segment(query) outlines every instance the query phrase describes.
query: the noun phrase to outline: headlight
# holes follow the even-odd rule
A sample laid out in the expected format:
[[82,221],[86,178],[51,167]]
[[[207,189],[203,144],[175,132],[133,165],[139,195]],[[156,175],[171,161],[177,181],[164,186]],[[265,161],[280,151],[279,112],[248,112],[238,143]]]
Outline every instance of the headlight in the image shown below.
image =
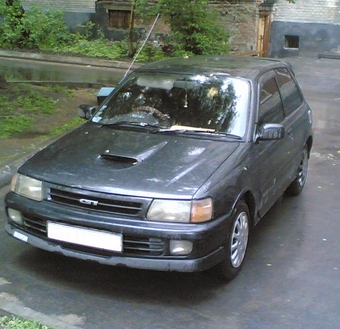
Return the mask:
[[212,201],[209,197],[207,199],[191,201],[162,200],[154,200],[147,214],[147,219],[153,221],[180,222],[184,223],[195,222],[202,222],[210,220],[212,218],[213,210]]
[[15,174],[12,180],[11,186],[11,190],[16,193],[23,196],[37,201],[41,201],[42,199],[42,182],[24,175],[20,174],[16,173],[18,174]]

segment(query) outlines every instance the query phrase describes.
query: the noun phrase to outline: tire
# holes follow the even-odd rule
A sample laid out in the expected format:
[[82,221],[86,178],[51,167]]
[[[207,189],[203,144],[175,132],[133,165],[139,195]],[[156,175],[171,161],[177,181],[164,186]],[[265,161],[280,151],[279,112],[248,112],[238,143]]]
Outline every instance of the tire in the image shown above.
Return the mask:
[[304,188],[307,177],[308,166],[309,152],[307,146],[305,146],[302,153],[302,158],[299,165],[297,175],[293,182],[291,183],[286,192],[290,195],[292,196],[296,196],[300,194]]
[[242,199],[236,206],[230,228],[229,234],[226,241],[225,246],[225,259],[220,263],[213,268],[214,274],[221,279],[228,281],[232,280],[238,275],[241,270],[246,253],[249,239],[250,225],[250,221],[249,210],[247,205]]

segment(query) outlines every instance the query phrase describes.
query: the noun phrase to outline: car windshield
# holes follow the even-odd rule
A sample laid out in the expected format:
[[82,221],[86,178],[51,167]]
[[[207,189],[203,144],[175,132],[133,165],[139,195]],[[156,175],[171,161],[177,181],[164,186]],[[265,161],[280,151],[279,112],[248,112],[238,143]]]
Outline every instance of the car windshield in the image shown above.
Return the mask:
[[240,137],[244,136],[248,120],[250,87],[248,81],[237,78],[231,78],[226,75],[195,75],[156,73],[133,73],[125,81],[101,106],[91,120],[99,124],[117,126],[121,124],[127,125],[129,124],[153,127],[158,127],[160,131],[173,131],[230,134]]

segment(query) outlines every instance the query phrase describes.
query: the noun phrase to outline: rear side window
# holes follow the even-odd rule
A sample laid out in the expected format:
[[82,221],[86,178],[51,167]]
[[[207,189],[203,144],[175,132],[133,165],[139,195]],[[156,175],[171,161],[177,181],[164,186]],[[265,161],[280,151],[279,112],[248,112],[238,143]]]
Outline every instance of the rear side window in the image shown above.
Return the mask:
[[282,96],[283,103],[286,116],[288,116],[303,103],[297,86],[295,82],[292,78],[290,72],[285,68],[280,68],[275,70],[276,72],[276,76]]
[[259,117],[258,124],[261,125],[265,123],[281,123],[284,119],[284,115],[282,103],[281,98],[275,78],[273,77],[264,83],[261,89],[260,96],[260,100]]

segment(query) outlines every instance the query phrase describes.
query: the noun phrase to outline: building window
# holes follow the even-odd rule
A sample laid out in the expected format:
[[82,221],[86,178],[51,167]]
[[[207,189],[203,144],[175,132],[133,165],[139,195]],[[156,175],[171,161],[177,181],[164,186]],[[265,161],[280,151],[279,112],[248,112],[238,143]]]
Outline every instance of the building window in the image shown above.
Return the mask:
[[130,11],[126,10],[109,10],[108,12],[109,16],[108,27],[111,28],[125,29],[129,28],[130,13],[132,13]]
[[298,49],[299,47],[299,36],[289,35],[285,35],[285,48],[289,48]]

